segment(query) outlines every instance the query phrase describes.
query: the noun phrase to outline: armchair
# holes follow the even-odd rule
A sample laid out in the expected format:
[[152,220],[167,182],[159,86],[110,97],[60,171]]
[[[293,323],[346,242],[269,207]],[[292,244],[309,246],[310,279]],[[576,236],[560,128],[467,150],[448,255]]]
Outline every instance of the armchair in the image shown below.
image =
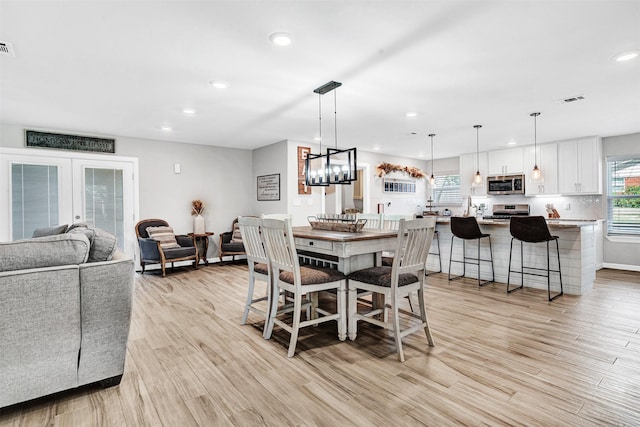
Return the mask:
[[[174,235],[173,231],[166,221],[159,219],[146,219],[140,221],[136,224],[135,229],[140,249],[140,264],[144,274],[146,264],[161,264],[162,272],[162,276],[166,277],[166,272],[165,265],[170,261],[172,269],[175,261],[197,260],[197,250],[192,238],[182,235]],[[194,262],[195,268],[198,269],[198,263]]]
[[235,261],[235,256],[238,255],[247,255],[246,254],[237,218],[232,221],[232,231],[221,233],[219,241],[220,262],[222,265],[224,256],[232,256],[232,262]]

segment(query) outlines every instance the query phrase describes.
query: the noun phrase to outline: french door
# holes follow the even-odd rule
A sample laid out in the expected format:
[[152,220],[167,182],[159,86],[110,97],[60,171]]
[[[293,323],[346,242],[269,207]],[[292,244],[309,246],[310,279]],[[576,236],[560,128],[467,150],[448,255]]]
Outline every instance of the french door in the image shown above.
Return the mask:
[[126,253],[134,257],[135,249],[134,223],[137,217],[137,182],[134,178],[137,174],[137,159],[131,158],[96,156],[78,153],[60,155],[41,150],[17,150],[3,149],[0,153],[2,160],[0,164],[0,188],[6,195],[6,208],[2,210],[1,240],[16,240],[30,237],[36,228],[81,222],[106,230],[117,236],[118,246]]

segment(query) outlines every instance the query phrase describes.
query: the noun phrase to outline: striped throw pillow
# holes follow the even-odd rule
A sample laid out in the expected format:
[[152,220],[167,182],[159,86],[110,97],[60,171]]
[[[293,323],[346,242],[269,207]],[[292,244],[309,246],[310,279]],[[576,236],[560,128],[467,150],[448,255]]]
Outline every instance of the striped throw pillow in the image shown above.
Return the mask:
[[180,246],[177,242],[174,232],[172,227],[166,226],[158,226],[156,227],[147,227],[146,230],[150,238],[160,242],[160,246],[164,249],[179,248]]

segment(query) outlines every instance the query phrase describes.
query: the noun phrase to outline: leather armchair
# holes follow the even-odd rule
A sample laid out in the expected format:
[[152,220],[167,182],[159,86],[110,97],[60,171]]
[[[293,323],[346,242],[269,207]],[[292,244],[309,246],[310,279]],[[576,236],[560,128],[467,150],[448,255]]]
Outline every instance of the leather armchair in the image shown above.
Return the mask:
[[[170,262],[173,270],[174,262],[180,261],[191,260],[197,261],[197,249],[192,238],[184,235],[175,235],[179,248],[163,248],[160,244],[160,242],[149,237],[146,227],[170,226],[167,222],[161,219],[146,219],[140,221],[136,224],[135,228],[140,250],[140,266],[144,274],[146,264],[161,264],[162,272],[162,276],[166,277],[166,263]],[[198,268],[197,262],[194,262],[195,269]]]

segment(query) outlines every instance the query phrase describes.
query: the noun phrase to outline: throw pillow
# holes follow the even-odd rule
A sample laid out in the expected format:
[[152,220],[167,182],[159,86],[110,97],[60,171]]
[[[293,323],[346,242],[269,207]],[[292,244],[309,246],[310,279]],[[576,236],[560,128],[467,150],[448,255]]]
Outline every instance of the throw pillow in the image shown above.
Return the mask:
[[242,237],[238,222],[237,224],[236,222],[233,229],[231,242],[234,243],[242,243]]
[[117,249],[117,240],[116,236],[104,230],[97,228],[91,228],[87,224],[81,223],[76,223],[69,227],[68,234],[84,234],[89,240],[91,245],[88,259],[87,262],[98,262],[111,260]]
[[56,235],[65,233],[67,229],[67,224],[63,224],[58,226],[42,228],[37,228],[33,233],[32,238],[42,237]]
[[158,226],[156,227],[147,227],[146,230],[150,238],[160,242],[160,246],[164,249],[179,248],[180,246],[177,242],[174,232],[172,227],[166,226]]

